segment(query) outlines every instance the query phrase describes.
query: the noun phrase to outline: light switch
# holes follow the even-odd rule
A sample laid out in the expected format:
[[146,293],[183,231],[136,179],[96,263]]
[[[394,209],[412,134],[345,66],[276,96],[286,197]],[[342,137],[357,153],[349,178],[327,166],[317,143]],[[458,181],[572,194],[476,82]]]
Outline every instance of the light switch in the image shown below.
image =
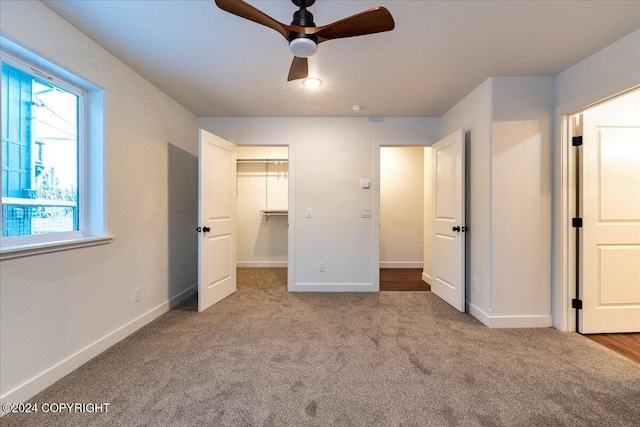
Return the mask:
[[312,208],[306,208],[306,218],[312,218]]
[[361,218],[371,218],[371,209],[369,208],[362,208],[361,213]]
[[363,189],[369,189],[371,184],[370,185],[370,181],[365,179],[361,179],[363,180],[360,180],[360,187]]

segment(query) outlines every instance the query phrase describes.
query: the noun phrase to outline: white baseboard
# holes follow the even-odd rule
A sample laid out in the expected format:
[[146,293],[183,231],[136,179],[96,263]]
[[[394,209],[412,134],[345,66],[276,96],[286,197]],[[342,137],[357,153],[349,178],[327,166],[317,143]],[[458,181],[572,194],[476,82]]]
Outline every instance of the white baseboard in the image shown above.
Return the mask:
[[528,315],[524,316],[491,316],[489,327],[494,328],[546,328],[552,326],[552,317],[549,315]]
[[427,283],[430,284],[431,284],[431,276],[423,272],[422,275],[422,280]]
[[465,303],[466,307],[466,311],[472,316],[478,320],[485,325],[488,326],[490,325],[490,316],[476,306],[467,301]]
[[382,268],[423,268],[423,262],[382,262],[382,260],[379,264],[381,269]]
[[485,325],[491,328],[546,328],[552,326],[552,316],[548,315],[500,316],[493,316],[486,313],[477,307],[467,301],[466,304],[466,311]]
[[285,261],[238,261],[235,265],[239,268],[287,268],[289,262]]
[[[17,387],[0,396],[0,404],[9,403],[20,403],[26,401],[95,357],[128,336],[157,318],[172,308],[197,292],[197,285],[193,286],[115,330],[60,362]],[[1,411],[0,416],[4,416],[5,412]]]
[[292,292],[376,292],[373,283],[294,283]]

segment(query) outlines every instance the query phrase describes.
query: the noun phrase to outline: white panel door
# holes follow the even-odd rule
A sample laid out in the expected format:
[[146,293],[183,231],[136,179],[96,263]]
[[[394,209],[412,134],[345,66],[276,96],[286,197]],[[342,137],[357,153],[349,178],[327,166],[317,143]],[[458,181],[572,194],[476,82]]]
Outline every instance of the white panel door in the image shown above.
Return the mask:
[[236,232],[235,228],[236,192],[236,145],[203,130],[200,130],[199,149],[199,224],[200,233],[198,261],[199,265],[198,284],[198,310],[202,311],[236,291]]
[[465,312],[465,241],[464,232],[466,228],[465,224],[464,187],[464,156],[465,152],[463,131],[460,130],[432,145],[432,207],[433,211],[432,236],[433,247],[432,274],[432,292],[461,312]]
[[640,332],[640,90],[633,94],[586,111],[583,115],[583,136],[581,173],[582,191],[580,211],[584,222],[581,232],[582,248],[581,273],[583,309],[579,311],[579,332],[587,333]]

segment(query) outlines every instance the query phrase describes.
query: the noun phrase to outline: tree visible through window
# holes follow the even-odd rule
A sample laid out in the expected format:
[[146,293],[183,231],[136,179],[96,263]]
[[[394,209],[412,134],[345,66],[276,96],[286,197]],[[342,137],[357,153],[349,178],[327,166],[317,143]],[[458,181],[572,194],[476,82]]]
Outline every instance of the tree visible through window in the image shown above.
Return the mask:
[[2,60],[2,237],[29,236],[80,231],[79,186],[79,141],[80,129],[79,122],[82,93],[30,68],[14,66]]

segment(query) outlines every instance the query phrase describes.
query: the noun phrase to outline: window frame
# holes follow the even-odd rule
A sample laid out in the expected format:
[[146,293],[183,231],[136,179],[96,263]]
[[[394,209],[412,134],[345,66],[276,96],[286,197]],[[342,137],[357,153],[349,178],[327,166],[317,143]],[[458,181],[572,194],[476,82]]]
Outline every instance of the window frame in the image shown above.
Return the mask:
[[[105,233],[106,203],[106,189],[104,185],[105,165],[103,117],[104,107],[104,91],[73,74],[11,42],[1,36],[2,46],[0,53],[0,60],[36,78],[49,83],[78,96],[77,151],[77,211],[78,230],[21,236],[0,237],[0,261],[20,257],[109,243],[115,238]],[[89,172],[89,168],[97,170],[97,176],[95,171]],[[0,221],[4,220],[0,211]]]

